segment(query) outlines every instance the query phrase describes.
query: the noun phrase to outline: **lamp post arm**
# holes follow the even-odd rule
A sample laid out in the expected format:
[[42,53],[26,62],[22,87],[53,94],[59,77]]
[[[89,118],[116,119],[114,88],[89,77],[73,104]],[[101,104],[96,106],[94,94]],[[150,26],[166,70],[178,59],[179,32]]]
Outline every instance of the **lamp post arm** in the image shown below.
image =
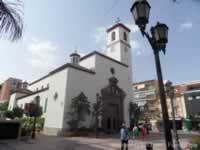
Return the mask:
[[141,28],[141,32],[144,38],[144,36],[145,36],[150,44],[153,50],[154,50],[154,54],[156,50],[155,51],[155,47],[154,44],[153,39],[149,34],[149,33],[142,29]]

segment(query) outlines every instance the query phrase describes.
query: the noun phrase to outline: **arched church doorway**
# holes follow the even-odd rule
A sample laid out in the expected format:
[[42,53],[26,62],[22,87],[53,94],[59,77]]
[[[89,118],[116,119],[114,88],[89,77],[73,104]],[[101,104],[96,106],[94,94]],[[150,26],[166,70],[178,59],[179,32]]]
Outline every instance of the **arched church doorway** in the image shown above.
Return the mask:
[[101,89],[102,103],[103,104],[102,107],[102,127],[104,131],[109,132],[109,133],[118,132],[124,120],[124,113],[123,115],[124,109],[124,99],[126,94],[125,93],[117,84],[118,83],[118,79],[116,77],[112,76],[113,77],[109,78],[109,83],[105,88]]

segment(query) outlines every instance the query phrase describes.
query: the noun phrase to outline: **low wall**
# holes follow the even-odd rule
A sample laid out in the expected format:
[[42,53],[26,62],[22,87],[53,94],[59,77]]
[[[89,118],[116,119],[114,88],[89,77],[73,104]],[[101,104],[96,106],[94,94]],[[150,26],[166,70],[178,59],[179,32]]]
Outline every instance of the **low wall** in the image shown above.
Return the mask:
[[0,140],[3,139],[19,139],[21,131],[21,126],[20,122],[7,120],[0,120]]

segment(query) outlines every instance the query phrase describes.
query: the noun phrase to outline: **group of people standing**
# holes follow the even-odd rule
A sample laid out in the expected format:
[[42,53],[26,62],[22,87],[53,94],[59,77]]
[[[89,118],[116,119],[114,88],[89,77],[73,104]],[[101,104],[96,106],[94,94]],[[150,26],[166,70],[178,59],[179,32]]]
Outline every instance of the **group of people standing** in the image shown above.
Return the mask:
[[[143,140],[144,140],[146,136],[148,131],[146,126],[144,125],[146,124],[142,124],[138,125],[135,125],[132,130],[132,133],[133,139],[139,138],[141,136]],[[129,132],[129,131],[125,124],[123,124],[121,129],[120,132],[121,146],[121,150],[124,150],[125,147],[125,150],[128,150]]]
[[143,140],[144,140],[147,134],[147,129],[144,124],[140,124],[142,125],[135,125],[132,130],[133,134],[133,139],[137,139],[136,138],[140,137],[140,134]]

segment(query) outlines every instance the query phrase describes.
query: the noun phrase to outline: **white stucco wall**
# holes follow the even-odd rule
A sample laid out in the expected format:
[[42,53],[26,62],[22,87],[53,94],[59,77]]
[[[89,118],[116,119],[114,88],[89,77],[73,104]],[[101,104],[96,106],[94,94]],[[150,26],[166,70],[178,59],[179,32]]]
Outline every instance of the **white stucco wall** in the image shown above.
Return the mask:
[[[47,85],[48,82],[49,86],[49,89],[45,91],[37,93],[33,95],[17,100],[17,105],[20,107],[24,108],[26,103],[29,103],[33,101],[36,96],[40,96],[40,106],[44,107],[43,108],[43,117],[45,118],[45,122],[44,127],[47,128],[53,129],[60,130],[63,128],[64,106],[66,94],[67,76],[68,69],[65,69],[55,74],[50,76],[44,80],[39,81],[39,82],[31,87],[32,88],[40,87],[42,85]],[[44,112],[45,106],[45,102],[47,98],[47,107],[46,112]],[[56,100],[54,96],[56,92],[58,96]],[[15,95],[11,96],[11,101],[13,101],[12,98],[13,96],[13,100]]]
[[[67,81],[68,75],[67,76],[68,70],[69,69],[64,69],[66,70],[63,70],[54,74],[55,75],[50,76],[49,80],[50,84],[48,96],[48,104],[47,113],[45,121],[45,128],[51,128],[62,129],[63,127],[64,109],[65,100],[66,94]],[[57,91],[58,98],[54,100],[54,96]]]
[[[70,110],[71,101],[73,98],[77,96],[82,92],[88,97],[88,99],[91,103],[92,106],[92,103],[96,102],[96,90],[94,82],[95,82],[95,75],[72,68],[69,68],[68,73],[67,91],[66,95],[65,104],[65,117],[63,124],[64,124],[64,128],[69,128],[68,124],[67,123],[70,119],[70,117],[66,114],[71,111]],[[85,126],[89,127],[91,123],[91,116],[89,116],[83,124]]]
[[17,107],[17,100],[15,100],[19,97],[26,95],[25,93],[20,93],[16,92],[18,93],[13,93],[10,97],[8,108],[8,110],[13,110],[13,108]]
[[118,42],[114,44],[107,47],[105,54],[110,57],[118,61],[121,61],[120,44],[120,42]]
[[15,93],[11,95],[10,98],[8,108],[8,110],[13,110],[13,108],[17,106],[16,99],[16,94],[18,93]]
[[95,62],[95,57],[97,56],[94,55],[90,57],[88,57],[88,58],[83,60],[79,62],[79,65],[89,69],[92,70],[96,69],[95,68],[96,63]]
[[[49,90],[45,91],[31,95],[32,96],[25,97],[21,99],[17,100],[17,106],[23,109],[25,108],[25,104],[27,103],[31,103],[36,97],[36,96],[40,96],[40,105],[43,109],[44,111],[45,101],[45,100],[48,96],[48,91]],[[45,117],[46,113],[45,114],[43,110],[44,115],[43,113],[43,117]]]

